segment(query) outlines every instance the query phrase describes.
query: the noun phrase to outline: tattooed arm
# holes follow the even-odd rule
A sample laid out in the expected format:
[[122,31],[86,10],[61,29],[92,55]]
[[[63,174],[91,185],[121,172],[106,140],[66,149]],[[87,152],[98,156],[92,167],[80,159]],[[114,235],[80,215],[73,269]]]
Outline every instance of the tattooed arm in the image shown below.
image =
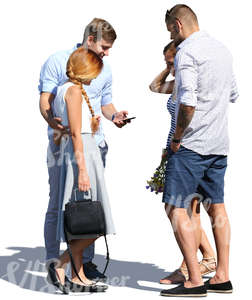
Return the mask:
[[[177,120],[176,131],[175,129],[174,138],[176,140],[181,140],[181,139],[183,136],[184,132],[189,125],[193,117],[195,109],[195,107],[191,106],[187,106],[183,104],[180,104]],[[176,142],[176,143],[172,141],[171,146],[171,148],[173,152],[177,152],[179,149],[181,144],[180,142]]]
[[174,137],[175,141],[174,143],[174,139],[171,144],[171,149],[175,152],[179,150],[180,145],[180,141],[183,137],[184,133],[186,129],[189,125],[193,117],[197,103],[198,77],[198,69],[196,61],[194,60],[192,56],[185,52],[179,52],[177,58],[176,81],[178,82],[177,91],[177,100],[180,104],[177,119],[177,123],[175,132]]
[[185,130],[189,125],[193,117],[195,109],[196,108],[192,106],[188,106],[181,104],[180,104],[177,121],[177,124],[174,136],[175,139],[181,139],[183,136]]

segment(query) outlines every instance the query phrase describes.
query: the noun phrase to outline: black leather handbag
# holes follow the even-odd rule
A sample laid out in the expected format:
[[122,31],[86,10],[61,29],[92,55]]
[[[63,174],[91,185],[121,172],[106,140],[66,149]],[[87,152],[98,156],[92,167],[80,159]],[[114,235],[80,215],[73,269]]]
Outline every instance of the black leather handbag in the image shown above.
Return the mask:
[[66,231],[73,235],[91,234],[104,235],[106,234],[105,220],[104,213],[101,203],[99,201],[85,200],[79,200],[77,201],[73,201],[66,204],[65,209],[65,221]]
[[[73,259],[68,239],[69,234],[74,235],[104,235],[107,251],[107,263],[104,270],[103,275],[107,268],[109,260],[109,254],[106,236],[106,225],[104,211],[100,201],[92,201],[92,191],[86,192],[79,192],[76,188],[74,191],[75,201],[71,201],[65,205],[64,219],[64,223],[65,237],[68,248],[68,252],[70,257],[73,268],[80,281]],[[77,193],[81,194],[81,196],[77,197]],[[88,195],[88,198],[85,197]]]

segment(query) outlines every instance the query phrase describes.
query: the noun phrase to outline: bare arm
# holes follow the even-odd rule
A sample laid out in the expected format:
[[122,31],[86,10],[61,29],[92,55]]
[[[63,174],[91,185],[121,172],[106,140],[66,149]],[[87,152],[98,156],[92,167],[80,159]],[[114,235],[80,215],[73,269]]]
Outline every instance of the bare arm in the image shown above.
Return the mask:
[[181,104],[180,105],[177,120],[176,131],[175,129],[174,138],[177,139],[181,139],[183,136],[184,132],[189,125],[193,117],[195,111],[195,107],[191,106],[188,106]]
[[80,190],[85,191],[90,188],[90,184],[86,166],[84,156],[83,145],[81,133],[82,121],[82,95],[80,87],[76,86],[73,86],[68,89],[65,97],[67,109],[68,119],[70,131],[72,138],[74,153],[78,168],[79,172],[78,175],[78,185]]
[[105,118],[111,121],[112,119],[112,115],[117,112],[117,111],[114,106],[113,103],[112,103],[105,105],[101,107],[102,112]]
[[43,117],[50,127],[54,129],[60,130],[64,130],[64,126],[61,125],[61,118],[53,117],[53,114],[51,109],[51,105],[54,98],[55,97],[54,94],[47,92],[42,92],[40,96],[40,100],[39,104],[40,108],[40,112]]
[[[174,135],[174,139],[179,140],[181,140],[187,127],[188,127],[193,117],[195,111],[195,107],[192,106],[188,106],[181,104],[180,105],[177,119],[177,123]],[[180,146],[180,142],[178,143],[176,143],[172,141],[171,146],[172,151],[176,152],[179,150]]]
[[112,121],[112,116],[114,115],[113,123],[118,127],[120,128],[127,124],[126,123],[122,121],[127,117],[128,113],[127,111],[123,111],[117,112],[117,111],[112,103],[105,105],[101,107],[102,111],[103,114],[105,118],[111,121]]
[[166,81],[166,79],[170,73],[170,69],[168,68],[167,68],[161,72],[152,82],[149,87],[152,92],[168,94],[172,94],[174,85],[174,80],[170,81]]

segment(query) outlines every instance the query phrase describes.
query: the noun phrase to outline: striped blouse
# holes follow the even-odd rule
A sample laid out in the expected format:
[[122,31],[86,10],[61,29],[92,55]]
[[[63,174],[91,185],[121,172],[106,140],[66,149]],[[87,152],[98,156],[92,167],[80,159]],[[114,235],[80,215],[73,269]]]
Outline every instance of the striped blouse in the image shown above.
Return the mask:
[[171,95],[168,100],[167,103],[167,108],[171,116],[171,124],[169,133],[166,146],[166,149],[169,149],[172,137],[175,131],[176,127],[176,116],[175,118],[176,112],[176,101],[173,100],[173,95]]

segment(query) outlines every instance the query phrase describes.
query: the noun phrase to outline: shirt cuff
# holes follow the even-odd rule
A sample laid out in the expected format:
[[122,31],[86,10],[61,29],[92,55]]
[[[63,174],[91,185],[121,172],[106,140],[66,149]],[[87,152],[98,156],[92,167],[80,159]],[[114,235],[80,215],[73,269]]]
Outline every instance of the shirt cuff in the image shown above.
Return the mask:
[[111,97],[106,98],[108,99],[104,98],[102,98],[101,102],[101,106],[105,106],[112,103],[112,101]]
[[39,87],[39,89],[40,93],[45,92],[51,93],[55,95],[56,95],[57,91],[57,86],[56,86],[53,84],[47,83],[43,83],[45,84],[41,84]]

